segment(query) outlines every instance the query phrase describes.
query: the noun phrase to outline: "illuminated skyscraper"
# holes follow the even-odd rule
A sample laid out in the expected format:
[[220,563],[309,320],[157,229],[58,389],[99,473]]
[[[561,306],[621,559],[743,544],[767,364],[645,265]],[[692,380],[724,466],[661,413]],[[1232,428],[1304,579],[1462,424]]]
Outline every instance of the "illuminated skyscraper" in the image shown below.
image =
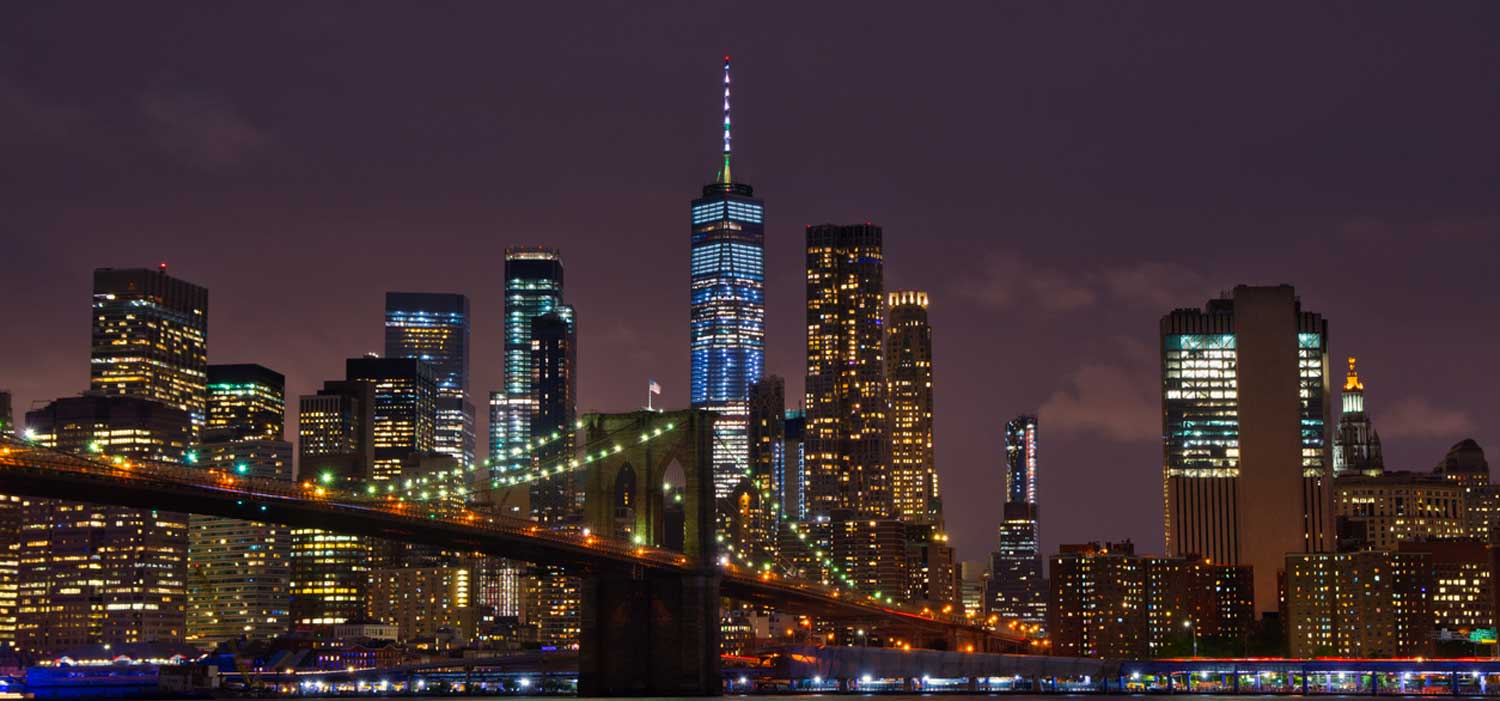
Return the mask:
[[534,458],[526,447],[532,437],[531,423],[538,410],[537,396],[533,384],[532,359],[532,319],[555,312],[572,328],[573,308],[563,304],[564,268],[557,250],[540,247],[511,247],[505,253],[504,390],[491,394],[490,460],[492,473],[519,471],[529,468]]
[[1166,544],[1170,555],[1199,555],[1217,562],[1252,565],[1257,615],[1277,609],[1278,573],[1286,564],[1285,554],[1333,550],[1332,488],[1329,431],[1330,392],[1327,369],[1328,325],[1321,315],[1303,310],[1291,285],[1273,287],[1237,286],[1231,295],[1209,301],[1205,309],[1178,309],[1161,319]]
[[397,479],[401,473],[403,461],[412,454],[434,451],[437,384],[432,365],[414,358],[391,358],[363,357],[347,359],[346,364],[346,380],[371,383],[374,388],[374,422],[373,429],[374,463],[371,478],[377,480]]
[[805,454],[808,480],[807,509],[812,516],[832,516],[834,511],[849,511],[861,518],[884,518],[891,514],[892,504],[888,478],[889,450],[886,380],[883,364],[884,314],[882,231],[879,226],[865,225],[820,225],[807,228],[807,350]]
[[[188,516],[184,514],[34,498],[22,507],[16,642],[21,649],[41,653],[54,653],[87,644],[148,641],[179,642],[184,641]],[[91,394],[60,399],[26,415],[27,428],[38,444],[68,452],[176,462],[184,460],[195,438],[190,414],[184,410],[145,398]]]
[[[376,396],[374,383],[361,381],[327,381],[317,394],[301,396],[299,404],[298,478],[336,483],[371,479],[375,458],[374,437]],[[296,528],[291,531],[290,576],[290,608],[292,623],[300,625],[341,623],[364,616],[372,548],[369,538],[308,528]]]
[[469,353],[470,319],[468,298],[462,294],[387,292],[385,302],[385,356],[389,358],[417,358],[432,365],[437,383],[437,414],[435,432],[435,451],[452,456],[463,465],[473,464],[475,459],[474,407],[469,396]]
[[203,437],[205,443],[245,440],[256,438],[280,440],[284,437],[285,409],[285,380],[283,375],[260,365],[252,364],[210,365],[207,369],[207,423]]
[[889,294],[887,335],[885,342],[885,360],[891,417],[890,486],[895,516],[904,522],[941,522],[938,478],[934,463],[933,442],[933,378],[931,328],[927,316],[928,295],[919,291],[897,291]]
[[1342,410],[1334,440],[1334,476],[1354,473],[1377,476],[1384,471],[1383,456],[1380,439],[1364,407],[1364,385],[1356,370],[1356,358],[1351,356],[1348,360],[1348,371],[1342,393]]
[[[189,516],[187,599],[187,641],[203,647],[238,638],[271,638],[289,629],[289,571],[290,529],[282,525],[195,514]],[[200,465],[250,477],[291,481],[293,468],[293,446],[284,439],[285,404],[283,375],[260,365],[209,365],[208,370],[207,428],[203,433],[205,441],[198,452]]]
[[167,275],[165,263],[158,269],[96,269],[93,282],[92,349],[90,361],[91,390],[105,394],[132,396],[163,402],[189,413],[195,435],[205,424],[207,357],[206,350],[208,291],[204,288]]
[[1037,417],[1022,414],[1006,423],[1005,433],[1006,473],[1006,499],[1003,509],[1003,518],[999,531],[999,549],[991,555],[991,575],[988,585],[988,599],[991,611],[1004,617],[1017,619],[1038,625],[1046,621],[1047,590],[1040,551],[1037,493]]
[[731,177],[730,98],[729,57],[725,58],[723,84],[723,164],[716,181],[703,187],[701,197],[691,202],[691,406],[716,411],[714,456],[715,494],[721,498],[730,494],[748,468],[748,395],[750,386],[761,378],[764,362],[764,207],[749,184],[735,182]]

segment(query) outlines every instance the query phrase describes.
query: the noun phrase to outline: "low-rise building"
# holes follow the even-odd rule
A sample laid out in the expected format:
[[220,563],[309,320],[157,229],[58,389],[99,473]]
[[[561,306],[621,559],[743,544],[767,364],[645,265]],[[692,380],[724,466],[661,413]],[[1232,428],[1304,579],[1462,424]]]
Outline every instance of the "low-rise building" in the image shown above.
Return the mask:
[[1432,556],[1425,552],[1396,552],[1371,550],[1347,553],[1299,553],[1287,555],[1285,570],[1285,601],[1289,649],[1292,657],[1369,657],[1415,656],[1431,654],[1433,619],[1428,599],[1433,587]]

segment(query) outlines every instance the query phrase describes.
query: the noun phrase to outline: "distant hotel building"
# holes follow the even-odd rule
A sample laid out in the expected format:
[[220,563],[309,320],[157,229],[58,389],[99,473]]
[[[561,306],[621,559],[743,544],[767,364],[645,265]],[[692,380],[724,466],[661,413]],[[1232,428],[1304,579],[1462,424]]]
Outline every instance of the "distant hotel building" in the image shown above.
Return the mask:
[[1040,548],[1037,491],[1038,419],[1031,415],[1021,415],[1007,422],[1005,429],[1006,470],[1005,475],[1006,494],[999,534],[999,549],[991,555],[991,572],[987,597],[991,611],[1004,617],[1038,625],[1046,621],[1047,591]]
[[[187,641],[205,647],[236,638],[267,639],[288,631],[290,620],[289,607],[291,528],[281,525],[194,514],[189,516],[187,599]],[[293,445],[284,440],[284,376],[260,365],[209,365],[208,422],[198,460],[204,466],[247,477],[291,481],[293,470]]]
[[879,226],[867,225],[821,225],[807,227],[807,323],[806,430],[804,440],[808,480],[806,509],[812,517],[832,517],[843,511],[857,518],[887,518],[892,511],[889,477],[890,451],[886,382],[883,364],[884,306],[882,231]]
[[904,522],[941,523],[940,493],[933,449],[933,388],[932,333],[927,314],[928,297],[925,292],[904,290],[889,293],[887,333],[885,341],[885,364],[891,420],[890,488],[895,516]]
[[761,378],[764,362],[764,205],[750,185],[733,181],[731,170],[730,65],[726,56],[723,78],[723,164],[716,181],[703,187],[701,196],[691,202],[691,275],[690,308],[691,406],[717,411],[713,465],[716,497],[729,496],[748,469],[748,395],[751,386]]
[[1322,316],[1302,309],[1292,287],[1237,287],[1230,296],[1209,301],[1204,310],[1178,309],[1161,319],[1166,546],[1170,555],[1200,555],[1217,562],[1251,565],[1254,570],[1257,613],[1277,611],[1277,575],[1288,553],[1330,551],[1334,542],[1329,431],[1328,327]]
[[505,251],[504,388],[490,395],[490,445],[489,456],[492,474],[529,470],[535,458],[527,447],[533,436],[532,418],[539,410],[533,379],[532,320],[545,315],[556,313],[575,335],[573,308],[563,303],[564,267],[557,250],[541,247],[511,247]]
[[1348,360],[1348,371],[1342,393],[1342,410],[1334,440],[1334,476],[1350,474],[1378,475],[1384,471],[1383,455],[1380,440],[1365,410],[1364,397],[1364,384],[1360,379],[1356,369],[1356,358],[1351,356]]
[[437,411],[435,433],[435,451],[452,456],[463,466],[475,463],[474,407],[469,395],[469,363],[470,318],[468,298],[461,294],[398,292],[387,292],[385,298],[385,357],[390,358],[417,358],[431,365],[437,382]]

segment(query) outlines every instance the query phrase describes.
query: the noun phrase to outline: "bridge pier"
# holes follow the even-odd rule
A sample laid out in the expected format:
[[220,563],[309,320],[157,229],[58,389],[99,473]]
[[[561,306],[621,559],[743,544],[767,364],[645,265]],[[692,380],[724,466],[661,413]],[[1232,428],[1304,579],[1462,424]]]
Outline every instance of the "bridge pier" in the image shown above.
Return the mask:
[[581,697],[640,696],[721,696],[724,690],[720,669],[719,573],[712,571],[689,574],[631,574],[615,572],[597,573],[583,579],[578,690]]

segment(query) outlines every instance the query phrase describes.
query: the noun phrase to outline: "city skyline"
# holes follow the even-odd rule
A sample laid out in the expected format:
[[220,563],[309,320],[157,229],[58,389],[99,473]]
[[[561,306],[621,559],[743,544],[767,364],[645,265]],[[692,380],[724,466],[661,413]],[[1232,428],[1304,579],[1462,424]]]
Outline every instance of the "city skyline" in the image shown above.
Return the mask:
[[[32,330],[27,345],[3,351],[17,413],[85,390],[78,309],[95,266],[148,267],[167,260],[173,275],[210,289],[215,299],[211,363],[259,363],[287,374],[287,396],[312,394],[345,360],[381,348],[381,294],[391,290],[460,291],[473,301],[475,364],[471,392],[498,387],[500,298],[496,271],[506,245],[554,245],[569,260],[569,299],[588,312],[580,338],[580,410],[638,407],[648,378],[662,382],[665,407],[688,404],[681,196],[710,176],[716,59],[735,55],[738,89],[752,95],[736,136],[749,144],[734,168],[775,198],[776,220],[767,229],[767,371],[788,378],[787,397],[800,397],[802,223],[873,221],[886,230],[886,288],[932,289],[938,462],[951,529],[964,557],[974,558],[991,549],[997,510],[983,507],[1000,490],[992,467],[1006,417],[1038,410],[1050,438],[1041,491],[1048,496],[1045,544],[1131,536],[1144,552],[1160,552],[1158,375],[1151,363],[1155,319],[1238,284],[1294,284],[1307,304],[1337,324],[1328,355],[1359,355],[1363,371],[1380,380],[1379,402],[1371,404],[1392,469],[1425,469],[1470,435],[1486,447],[1500,442],[1485,382],[1473,382],[1496,343],[1494,331],[1473,323],[1495,317],[1494,301],[1465,290],[1493,271],[1498,235],[1488,186],[1497,143],[1469,122],[1494,114],[1494,99],[1461,92],[1457,76],[1410,88],[1436,66],[1470,77],[1495,49],[1474,47],[1465,5],[1435,15],[1457,36],[1418,68],[1392,67],[1378,80],[1353,66],[1321,64],[1368,89],[1366,96],[1321,94],[1310,79],[1282,88],[1209,85],[1211,95],[1240,102],[1314,92],[1304,109],[1329,119],[1357,110],[1368,138],[1400,125],[1405,132],[1447,131],[1470,137],[1463,157],[1442,158],[1462,136],[1429,136],[1408,154],[1420,178],[1397,172],[1395,160],[1367,153],[1362,138],[1336,138],[1317,148],[1326,127],[1277,112],[1268,128],[1288,131],[1306,151],[1251,157],[1249,174],[1183,152],[1168,154],[1168,165],[1206,167],[1214,188],[1163,175],[1162,165],[1138,209],[1118,202],[1143,193],[1121,179],[1142,153],[1096,121],[1079,133],[1104,133],[1095,180],[1052,171],[1019,137],[986,141],[983,156],[954,155],[957,165],[931,186],[902,174],[895,192],[885,182],[898,163],[919,171],[933,164],[901,145],[880,140],[904,120],[936,117],[913,111],[849,121],[847,114],[814,115],[806,124],[776,116],[774,94],[798,97],[840,80],[853,96],[881,96],[871,74],[894,77],[895,88],[926,95],[910,83],[931,65],[904,69],[888,58],[861,67],[833,57],[805,64],[811,80],[798,84],[788,59],[721,41],[695,40],[672,56],[651,56],[684,67],[656,76],[642,95],[609,88],[598,99],[634,128],[646,115],[681,127],[647,132],[651,147],[671,156],[647,167],[645,148],[603,147],[609,159],[584,158],[602,145],[560,131],[541,137],[559,161],[590,162],[577,187],[641,178],[608,197],[621,229],[604,238],[591,214],[566,209],[544,192],[565,173],[547,166],[494,203],[465,188],[449,203],[417,181],[434,167],[447,183],[507,167],[499,153],[484,151],[484,167],[439,139],[440,162],[371,174],[370,191],[350,185],[321,190],[319,177],[286,172],[321,125],[277,115],[244,67],[214,51],[210,63],[228,72],[224,85],[188,74],[152,87],[150,58],[101,69],[140,90],[145,119],[159,113],[186,119],[225,109],[248,129],[208,139],[231,150],[153,150],[159,136],[91,132],[85,123],[82,139],[122,140],[146,162],[168,164],[120,194],[146,197],[130,212],[101,190],[66,198],[51,167],[25,157],[51,152],[31,112],[2,114],[41,136],[18,149],[39,176],[11,190],[22,200],[0,233],[17,245],[0,270],[16,284],[17,322]],[[64,113],[87,82],[73,67],[0,72],[0,89]],[[311,298],[297,282],[339,261],[337,249],[359,234],[396,246],[403,232],[435,237],[444,244],[398,256],[362,245],[342,273],[350,283]],[[1442,128],[1409,111],[1368,116],[1399,90],[1381,79],[1449,105]],[[1328,42],[1367,55],[1374,40],[1350,35],[1290,37],[1289,57],[1307,60]],[[1024,132],[1044,101],[975,105]],[[1260,137],[1247,121],[1184,136],[1246,147]],[[1158,99],[1186,70],[1135,65]],[[265,271],[245,263],[266,243],[286,249],[284,266]],[[440,111],[475,116],[441,84],[426,92]],[[982,166],[1015,197],[971,189],[965,180]],[[1190,242],[1212,229],[1229,255],[1210,262]],[[1246,70],[1225,53],[1193,44],[1213,69]],[[365,195],[413,186],[415,196],[405,204],[367,201]],[[335,139],[331,168],[349,168],[362,162]],[[576,99],[519,80],[522,97]],[[386,133],[414,127],[404,112],[370,128]],[[1441,190],[1409,190],[1428,182],[1435,163],[1447,164]],[[1359,145],[1352,161],[1390,181],[1336,168]],[[44,10],[23,22],[37,37],[51,21]],[[1047,11],[1031,10],[1016,23],[1051,26]],[[1051,77],[1104,66],[1104,53]],[[1398,31],[1397,17],[1377,8],[1371,21]],[[399,164],[411,165],[415,149],[391,143]],[[1171,214],[1149,212],[1162,198],[1184,206]],[[1311,208],[1301,189],[1324,191],[1327,200]],[[1098,488],[1071,494],[1059,486],[1087,480]],[[468,139],[493,132],[492,122],[462,130]],[[1004,346],[1007,338],[1042,339],[1038,347]],[[85,168],[83,181],[96,187],[109,176]],[[1055,149],[1064,135],[1042,130],[1041,143]],[[1101,211],[1074,215],[1073,198]],[[1306,7],[1315,27],[1334,19]],[[1124,21],[1145,23],[1147,11],[1128,11]],[[793,45],[793,56],[819,58],[810,48]],[[1287,172],[1300,186],[1271,184]],[[810,143],[817,168],[802,167]]]

